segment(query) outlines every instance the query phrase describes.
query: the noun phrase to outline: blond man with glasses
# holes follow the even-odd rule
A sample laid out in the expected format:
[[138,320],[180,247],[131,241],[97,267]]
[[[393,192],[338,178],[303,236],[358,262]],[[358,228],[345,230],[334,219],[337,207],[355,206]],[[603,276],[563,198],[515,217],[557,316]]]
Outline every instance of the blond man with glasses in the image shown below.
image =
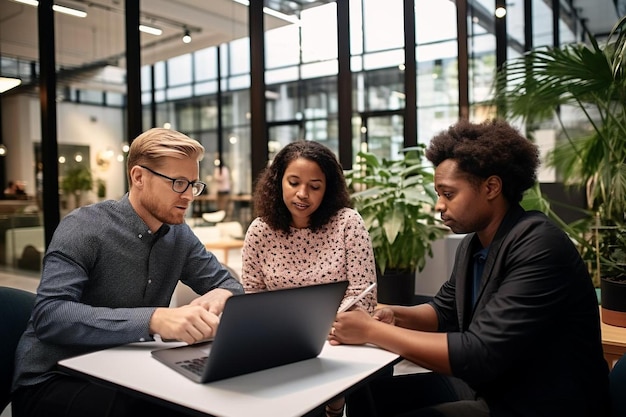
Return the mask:
[[[106,387],[59,372],[55,367],[58,361],[72,356],[127,343],[153,341],[155,336],[192,343],[211,337],[215,334],[225,302],[231,295],[243,293],[242,286],[201,243],[184,221],[185,214],[194,198],[204,190],[205,184],[199,181],[199,163],[205,152],[200,143],[178,132],[168,129],[154,128],[135,138],[130,148],[127,167],[130,191],[118,201],[111,200],[80,208],[67,215],[60,223],[45,254],[41,280],[32,317],[17,349],[12,408],[13,416],[115,416],[160,415],[175,416],[183,414]],[[184,282],[200,295],[187,306],[169,308],[171,298],[178,281]]]

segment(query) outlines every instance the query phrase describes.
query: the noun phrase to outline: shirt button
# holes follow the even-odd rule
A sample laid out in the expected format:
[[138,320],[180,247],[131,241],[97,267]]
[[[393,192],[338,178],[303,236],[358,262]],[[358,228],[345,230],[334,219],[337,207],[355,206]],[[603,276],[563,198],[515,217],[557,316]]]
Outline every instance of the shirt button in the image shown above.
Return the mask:
[[148,281],[148,284],[152,284],[150,283],[152,282],[150,278]]
[[138,234],[138,236],[140,239],[144,236],[142,234]]
[[139,340],[140,342],[144,342],[145,340],[145,338],[140,338]]

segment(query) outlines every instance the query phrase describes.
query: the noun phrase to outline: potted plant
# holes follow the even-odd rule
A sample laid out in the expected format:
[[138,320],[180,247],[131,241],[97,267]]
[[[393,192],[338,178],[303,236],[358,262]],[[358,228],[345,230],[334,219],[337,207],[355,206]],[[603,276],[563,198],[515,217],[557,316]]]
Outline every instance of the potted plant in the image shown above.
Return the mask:
[[372,153],[360,152],[353,170],[346,173],[348,185],[355,191],[352,195],[355,208],[362,216],[371,238],[378,274],[378,294],[379,302],[389,304],[409,304],[413,301],[416,270],[422,270],[428,256],[432,256],[431,242],[446,235],[449,231],[435,219],[433,210],[437,197],[434,190],[432,169],[423,165],[424,145],[403,149],[401,160],[380,159]]
[[[610,324],[626,326],[626,224],[626,110],[626,16],[616,24],[605,42],[601,44],[589,33],[589,44],[575,44],[554,48],[541,48],[506,63],[497,77],[496,84],[509,86],[495,91],[495,101],[503,115],[511,117],[521,116],[530,126],[556,118],[561,128],[562,139],[550,154],[548,162],[571,184],[586,189],[589,218],[570,226],[571,236],[579,241],[583,256],[589,263],[591,272],[601,284],[603,321]],[[576,124],[566,121],[565,115],[575,115]]]
[[80,165],[68,169],[63,177],[61,185],[62,190],[68,195],[73,195],[75,200],[75,207],[79,207],[81,204],[82,191],[90,191],[93,187],[93,180],[91,171],[87,166]]
[[96,192],[97,196],[100,200],[104,200],[106,197],[106,182],[103,178],[98,178],[96,181]]

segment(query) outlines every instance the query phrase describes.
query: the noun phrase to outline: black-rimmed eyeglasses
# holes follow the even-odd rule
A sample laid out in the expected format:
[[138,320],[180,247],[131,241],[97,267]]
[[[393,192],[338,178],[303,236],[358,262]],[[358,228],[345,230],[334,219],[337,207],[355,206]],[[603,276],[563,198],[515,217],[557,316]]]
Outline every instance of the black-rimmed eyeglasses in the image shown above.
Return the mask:
[[153,174],[159,176],[168,180],[172,182],[172,190],[177,193],[181,194],[187,191],[190,185],[192,189],[193,196],[199,196],[205,190],[206,184],[202,182],[198,181],[189,181],[183,178],[172,178],[170,177],[155,171],[147,166],[139,165],[142,168],[147,170]]

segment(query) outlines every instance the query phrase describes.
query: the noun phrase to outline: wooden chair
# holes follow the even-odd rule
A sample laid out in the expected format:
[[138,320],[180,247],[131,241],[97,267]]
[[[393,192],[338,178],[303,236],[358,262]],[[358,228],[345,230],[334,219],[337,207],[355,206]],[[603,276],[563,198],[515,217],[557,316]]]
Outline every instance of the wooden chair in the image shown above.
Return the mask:
[[224,220],[224,219],[226,215],[226,211],[224,210],[217,210],[219,211],[203,213],[202,215],[202,219],[206,222],[212,224],[210,225],[214,225]]

